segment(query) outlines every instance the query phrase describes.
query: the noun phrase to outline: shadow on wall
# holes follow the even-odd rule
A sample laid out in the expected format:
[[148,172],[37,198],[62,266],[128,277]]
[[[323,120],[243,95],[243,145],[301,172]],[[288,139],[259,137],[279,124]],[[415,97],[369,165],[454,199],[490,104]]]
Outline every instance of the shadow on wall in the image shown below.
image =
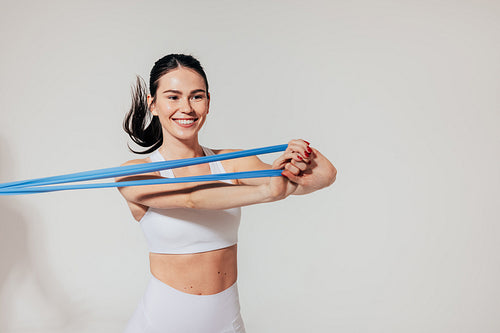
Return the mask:
[[[57,285],[54,275],[49,271],[49,267],[43,260],[43,256],[33,256],[33,244],[29,244],[30,234],[34,231],[30,230],[29,215],[33,216],[33,207],[28,207],[22,199],[16,196],[0,196],[0,332],[6,332],[15,327],[25,324],[16,313],[22,309],[28,308],[32,296],[36,299],[35,303],[39,307],[40,301],[56,315],[58,328],[69,327],[77,315],[71,305],[71,300]],[[8,171],[15,167],[4,141],[0,137],[0,182],[5,182],[13,180]],[[34,286],[28,290],[36,290],[33,295],[23,292],[23,288],[29,283]],[[43,244],[36,243],[36,251],[43,250]],[[25,296],[29,299],[18,299]]]
[[[0,331],[5,332],[10,326],[9,320],[12,316],[13,303],[15,296],[15,291],[8,288],[7,283],[13,272],[21,267],[25,267],[28,261],[27,238],[27,224],[21,213],[21,204],[15,198],[6,196],[0,196],[0,297]],[[8,181],[9,177],[8,171],[12,166],[11,159],[5,148],[0,145],[0,182]],[[0,143],[5,142],[1,139]]]

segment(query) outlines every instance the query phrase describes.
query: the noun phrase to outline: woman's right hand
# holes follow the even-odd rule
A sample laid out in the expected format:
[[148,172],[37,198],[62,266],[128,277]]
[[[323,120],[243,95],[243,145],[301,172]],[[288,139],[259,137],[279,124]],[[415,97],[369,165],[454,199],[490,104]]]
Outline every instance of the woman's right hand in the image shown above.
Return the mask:
[[289,180],[289,178],[300,176],[301,173],[306,170],[310,162],[309,157],[310,150],[309,145],[305,140],[291,140],[289,143],[287,148],[284,153],[273,162],[273,169],[283,169],[282,177],[272,177],[268,185],[268,189],[272,200],[280,200],[285,198],[294,192],[297,188],[298,184]]
[[297,188],[298,184],[291,181],[286,177],[282,175],[277,177],[271,177],[269,182],[266,187],[270,197],[271,201],[275,201],[284,199],[294,192]]

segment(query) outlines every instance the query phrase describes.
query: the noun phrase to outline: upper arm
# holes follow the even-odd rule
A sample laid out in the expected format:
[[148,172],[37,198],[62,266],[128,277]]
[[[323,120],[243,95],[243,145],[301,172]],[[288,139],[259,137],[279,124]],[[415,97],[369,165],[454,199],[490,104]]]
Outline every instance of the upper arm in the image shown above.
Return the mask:
[[[239,172],[250,171],[271,169],[272,166],[262,161],[256,156],[247,156],[249,157],[238,158],[231,160],[231,172]],[[264,178],[250,178],[246,179],[236,179],[237,184],[252,185],[259,185],[265,183]],[[227,153],[237,151],[241,150],[223,150],[218,153]]]
[[[146,185],[119,187],[118,188],[121,194],[127,201],[142,205],[149,207],[160,208],[179,208],[189,206],[189,191],[186,189],[191,185],[181,184],[159,184],[157,185]],[[155,179],[163,179],[164,177],[160,176],[158,172],[151,172],[142,174],[118,177],[114,178],[116,182],[131,181]],[[143,163],[148,163],[144,160],[137,159],[139,160],[132,160],[122,164],[122,166],[142,164]]]

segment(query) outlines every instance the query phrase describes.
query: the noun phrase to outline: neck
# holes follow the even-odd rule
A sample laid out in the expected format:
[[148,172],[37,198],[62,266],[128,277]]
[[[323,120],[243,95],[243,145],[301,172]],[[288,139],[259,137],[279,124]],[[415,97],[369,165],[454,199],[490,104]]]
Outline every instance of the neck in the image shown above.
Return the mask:
[[159,151],[166,160],[182,159],[189,158],[205,156],[202,148],[198,141],[197,137],[192,140],[186,141],[181,141],[177,139],[170,139],[164,137],[162,146],[159,149]]

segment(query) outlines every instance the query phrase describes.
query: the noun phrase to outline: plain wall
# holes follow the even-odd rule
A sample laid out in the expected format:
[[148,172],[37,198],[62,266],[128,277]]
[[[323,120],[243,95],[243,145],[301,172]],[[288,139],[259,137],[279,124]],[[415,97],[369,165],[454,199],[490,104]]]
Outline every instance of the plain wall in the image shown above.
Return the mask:
[[[199,58],[208,73],[212,98],[211,111],[200,142],[212,148],[250,148],[285,143],[294,138],[304,138],[330,158],[339,171],[335,185],[304,197],[291,197],[281,202],[244,208],[239,247],[239,282],[242,311],[248,332],[454,332],[499,332],[500,304],[499,126],[500,122],[500,3],[495,1],[123,1],[1,1],[0,12],[0,182],[116,166],[132,158],[121,124],[130,102],[130,88],[137,74],[147,79],[154,61],[168,53],[190,53]],[[0,332],[120,332],[139,301],[148,280],[148,253],[142,233],[116,189],[72,191],[0,198]]]

